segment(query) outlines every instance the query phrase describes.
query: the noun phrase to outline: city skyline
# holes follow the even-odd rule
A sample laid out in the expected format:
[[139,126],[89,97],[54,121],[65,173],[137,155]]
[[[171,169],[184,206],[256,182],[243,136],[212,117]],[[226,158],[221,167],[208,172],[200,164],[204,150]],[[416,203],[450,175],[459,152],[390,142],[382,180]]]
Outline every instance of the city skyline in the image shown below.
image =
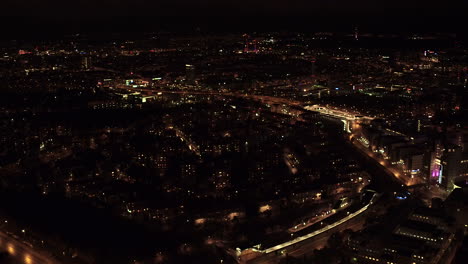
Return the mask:
[[181,263],[268,264],[467,264],[468,250],[468,40],[463,20],[465,4],[455,5],[449,1],[419,3],[355,1],[248,1],[230,2],[177,0],[168,2],[129,1],[39,2],[25,0],[7,4],[2,17],[0,43],[0,202],[0,264],[177,264]]

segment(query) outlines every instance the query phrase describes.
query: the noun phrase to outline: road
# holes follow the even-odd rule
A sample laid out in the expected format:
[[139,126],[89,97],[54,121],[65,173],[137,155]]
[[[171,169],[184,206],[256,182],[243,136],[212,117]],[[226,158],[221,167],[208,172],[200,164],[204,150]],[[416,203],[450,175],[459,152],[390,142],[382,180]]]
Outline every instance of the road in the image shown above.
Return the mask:
[[56,260],[42,252],[36,250],[25,244],[18,239],[11,236],[1,231],[0,232],[0,250],[8,252],[15,260],[19,264],[23,263],[26,264],[60,264]]
[[354,140],[353,136],[351,136],[351,144],[360,152],[364,155],[368,156],[372,160],[374,160],[379,167],[389,175],[392,175],[397,181],[406,186],[410,186],[424,183],[421,179],[416,177],[412,178],[404,174],[398,169],[395,168],[387,161],[377,157],[375,153],[373,153],[367,148],[361,144],[358,140]]
[[353,138],[350,140],[354,147],[364,155],[367,155],[370,159],[375,160],[375,161],[387,174],[391,175],[402,184],[407,185],[408,181],[408,179],[407,179],[401,175],[398,171],[394,170],[388,166],[385,165],[389,165],[388,164],[378,160],[375,156],[375,154],[373,153],[368,149]]
[[278,245],[261,251],[261,253],[268,254],[272,252],[273,252],[284,249],[292,245],[296,244],[314,237],[330,230],[344,223],[353,218],[358,216],[367,210],[370,205],[371,204],[368,204],[357,211],[331,224],[323,228],[316,231],[303,236],[298,237],[294,239]]
[[[262,261],[266,261],[265,263],[275,263],[275,260],[279,260],[286,252],[290,252],[296,255],[301,254],[302,251],[307,250],[312,250],[318,247],[324,246],[326,241],[325,238],[334,233],[344,230],[353,226],[356,227],[355,223],[360,223],[356,226],[362,225],[365,219],[364,217],[365,213],[374,202],[378,199],[379,195],[375,193],[368,203],[353,213],[348,213],[348,215],[335,222],[329,224],[313,232],[295,238],[291,240],[269,248],[263,250],[247,249],[242,251],[239,260],[240,263],[257,263],[256,261],[260,261],[259,263],[263,263]],[[353,222],[353,220],[357,220],[357,222]]]
[[348,229],[355,231],[362,229],[365,222],[365,213],[358,216],[338,226],[331,230],[322,233],[311,239],[306,240],[291,247],[287,248],[283,254],[278,254],[274,252],[270,253],[249,261],[246,263],[253,264],[270,264],[277,263],[286,256],[286,252],[289,256],[296,257],[300,257],[304,255],[309,255],[316,249],[324,248],[327,244],[329,237],[333,234],[337,232],[341,232]]

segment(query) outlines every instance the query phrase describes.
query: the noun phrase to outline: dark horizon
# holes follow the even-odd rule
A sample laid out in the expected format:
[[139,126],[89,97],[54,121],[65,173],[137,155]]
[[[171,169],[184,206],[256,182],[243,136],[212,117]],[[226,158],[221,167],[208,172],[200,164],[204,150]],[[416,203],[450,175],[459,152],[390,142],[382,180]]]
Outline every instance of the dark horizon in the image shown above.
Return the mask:
[[227,1],[202,0],[197,2],[185,0],[174,0],[166,2],[137,0],[97,1],[86,0],[67,4],[54,0],[46,0],[39,3],[31,0],[6,0],[2,7],[3,14],[0,18],[0,28],[3,32],[2,39],[36,37],[51,35],[90,32],[127,32],[164,31],[189,32],[193,31],[210,32],[243,32],[266,31],[349,31],[357,24],[362,31],[381,32],[444,32],[465,33],[464,22],[468,7],[466,2],[450,0],[446,1],[374,1],[365,0],[353,1],[335,0],[331,1],[319,0],[311,1],[293,0],[286,3],[277,0]]
[[337,18],[322,15],[313,17],[305,16],[229,16],[225,17],[219,16],[187,16],[183,17],[177,16],[168,16],[156,18],[151,16],[124,16],[89,18],[82,20],[75,18],[52,18],[21,16],[2,17],[0,21],[3,33],[0,39],[19,39],[61,37],[66,34],[85,33],[114,33],[131,32],[135,33],[163,31],[181,33],[192,33],[196,32],[207,33],[228,33],[282,31],[295,32],[319,32],[323,31],[340,32],[352,32],[356,26],[364,33],[455,33],[463,38],[467,36],[462,17],[454,16],[449,18],[444,16],[422,16],[416,17],[408,15],[400,16],[374,16],[370,15],[357,17],[351,16],[341,16]]

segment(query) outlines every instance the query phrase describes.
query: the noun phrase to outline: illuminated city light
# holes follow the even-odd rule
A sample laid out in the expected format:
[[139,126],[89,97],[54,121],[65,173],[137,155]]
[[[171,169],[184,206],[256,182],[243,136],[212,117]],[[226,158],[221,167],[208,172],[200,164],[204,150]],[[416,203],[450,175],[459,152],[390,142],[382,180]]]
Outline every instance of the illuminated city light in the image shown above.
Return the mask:
[[32,259],[29,255],[25,255],[24,260],[25,264],[32,264],[33,263]]
[[[460,219],[467,211],[462,202],[468,174],[465,144],[468,124],[464,119],[468,70],[463,60],[468,54],[460,34],[431,33],[432,28],[425,24],[424,33],[381,32],[377,34],[364,32],[367,27],[347,24],[342,32],[303,32],[296,27],[278,32],[267,32],[245,19],[234,19],[238,31],[228,32],[222,21],[230,17],[224,16],[209,25],[197,26],[201,21],[193,20],[183,33],[168,29],[143,32],[151,24],[135,26],[131,19],[118,24],[135,30],[125,33],[74,34],[39,41],[19,29],[20,40],[4,40],[0,46],[0,74],[2,78],[0,151],[1,189],[4,206],[21,209],[21,214],[8,214],[11,223],[1,218],[1,246],[16,263],[53,263],[52,258],[68,263],[97,259],[104,263],[112,263],[112,259],[127,259],[134,263],[178,263],[194,257],[200,262],[282,262],[314,253],[310,260],[331,252],[354,262],[381,262],[396,264],[383,257],[388,255],[417,262],[440,262],[440,258],[464,248],[456,237],[456,227],[465,225]],[[187,9],[196,14],[201,11],[190,4],[176,12]],[[40,27],[46,31],[69,26],[55,23],[54,27]],[[111,22],[105,19],[98,26],[110,26]],[[292,7],[284,5],[280,11],[286,13]],[[153,9],[146,9],[171,14],[170,10]],[[82,243],[71,242],[96,240],[100,243]],[[430,242],[431,253],[422,246]],[[212,25],[225,31],[209,30]],[[14,28],[20,24],[13,22],[7,26]],[[404,244],[405,256],[398,249]],[[444,218],[455,215],[450,223]],[[339,233],[346,239],[334,239]],[[435,19],[441,26],[446,20]],[[88,19],[80,15],[78,22]],[[240,245],[254,247],[241,249]]]
[[14,255],[15,255],[16,251],[15,253],[15,249],[13,245],[9,244],[7,246],[7,250],[9,254]]

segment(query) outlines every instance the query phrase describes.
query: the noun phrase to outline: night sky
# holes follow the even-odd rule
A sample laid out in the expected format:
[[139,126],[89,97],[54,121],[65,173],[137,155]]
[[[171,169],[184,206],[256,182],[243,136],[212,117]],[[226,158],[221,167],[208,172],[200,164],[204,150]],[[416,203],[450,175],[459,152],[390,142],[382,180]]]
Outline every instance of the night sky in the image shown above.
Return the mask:
[[234,27],[241,29],[268,26],[273,28],[282,27],[290,29],[295,27],[310,28],[331,25],[357,23],[377,28],[381,27],[385,28],[415,26],[421,28],[432,27],[438,30],[464,30],[463,23],[464,17],[468,12],[468,5],[466,0],[423,1],[419,0],[397,0],[393,1],[383,0],[282,0],[240,0],[236,1],[222,0],[166,0],[162,1],[134,0],[2,0],[1,16],[2,22],[0,26],[4,32],[22,31],[26,32],[35,31],[73,30],[88,29],[113,30],[117,27],[127,30],[131,28],[146,28],[156,25],[194,25],[198,23],[205,26]]
[[63,17],[70,16],[83,19],[87,17],[125,15],[216,15],[220,14],[229,15],[252,15],[256,14],[267,15],[311,15],[318,12],[329,14],[346,14],[350,12],[362,15],[374,14],[405,13],[410,12],[421,13],[432,13],[432,15],[451,15],[459,12],[462,5],[466,6],[466,1],[462,0],[429,1],[415,0],[408,1],[396,0],[392,1],[384,0],[303,0],[240,0],[236,1],[222,0],[165,0],[161,1],[135,0],[70,0],[66,1],[60,0],[3,0],[2,15],[25,15]]

